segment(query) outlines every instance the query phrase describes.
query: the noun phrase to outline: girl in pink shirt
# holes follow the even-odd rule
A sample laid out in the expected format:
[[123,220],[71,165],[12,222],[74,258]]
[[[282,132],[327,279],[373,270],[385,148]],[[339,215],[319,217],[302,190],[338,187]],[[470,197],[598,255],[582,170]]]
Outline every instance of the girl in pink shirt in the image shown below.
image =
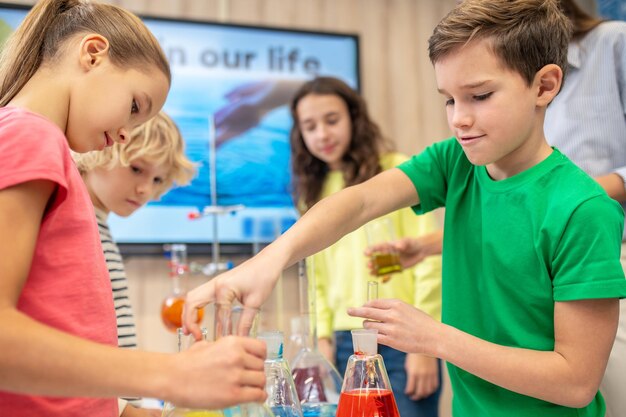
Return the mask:
[[69,151],[86,152],[129,141],[129,131],[153,117],[164,103],[170,84],[170,67],[157,41],[137,17],[113,5],[74,0],[43,0],[37,3],[6,45],[0,68],[0,265],[0,416],[80,416],[113,417],[118,415],[116,396],[155,396],[189,407],[220,408],[240,402],[264,400],[263,342],[230,337],[213,344],[201,342],[182,354],[160,354],[116,349],[115,319],[109,281],[90,200]]

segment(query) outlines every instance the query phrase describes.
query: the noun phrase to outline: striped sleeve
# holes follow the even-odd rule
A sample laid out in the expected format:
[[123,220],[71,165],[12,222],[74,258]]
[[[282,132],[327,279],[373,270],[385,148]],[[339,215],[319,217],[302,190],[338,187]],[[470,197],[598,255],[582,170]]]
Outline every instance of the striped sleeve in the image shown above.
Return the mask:
[[[137,349],[136,327],[131,302],[129,297],[128,282],[126,276],[122,258],[119,249],[111,236],[107,221],[107,215],[96,207],[96,215],[100,237],[111,283],[113,299],[117,322],[118,346],[122,348]],[[122,399],[136,407],[141,407],[141,398],[132,397]],[[120,407],[120,413],[124,410]]]

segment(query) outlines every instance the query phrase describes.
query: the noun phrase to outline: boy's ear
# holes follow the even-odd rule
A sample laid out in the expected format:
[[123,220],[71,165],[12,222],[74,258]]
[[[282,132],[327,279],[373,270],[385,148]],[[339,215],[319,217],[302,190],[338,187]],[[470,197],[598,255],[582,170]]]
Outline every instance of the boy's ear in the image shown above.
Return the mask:
[[93,33],[84,36],[81,40],[79,49],[80,65],[83,70],[87,71],[98,66],[108,57],[109,49],[109,42],[104,36]]
[[535,76],[535,80],[534,84],[537,89],[537,105],[541,107],[547,106],[554,98],[560,90],[563,78],[563,72],[559,66],[555,64],[548,64],[540,69]]

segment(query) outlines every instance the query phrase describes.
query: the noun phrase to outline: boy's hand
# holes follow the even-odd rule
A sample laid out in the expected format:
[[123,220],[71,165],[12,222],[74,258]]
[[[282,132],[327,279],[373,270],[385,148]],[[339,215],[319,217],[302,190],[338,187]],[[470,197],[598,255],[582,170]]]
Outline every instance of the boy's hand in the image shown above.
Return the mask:
[[264,364],[266,352],[266,346],[264,342],[256,339],[246,337],[226,336],[215,342],[200,341],[193,344],[188,350],[175,355],[174,368],[166,375],[170,375],[171,391],[167,397],[176,399],[173,404],[182,404],[189,408],[221,409],[238,404],[250,402],[264,402],[266,398]]
[[420,354],[409,353],[406,357],[405,364],[405,368],[407,375],[407,384],[405,388],[405,394],[409,396],[412,400],[419,400],[427,397],[436,391],[439,385],[438,359]]
[[362,307],[353,307],[348,309],[348,315],[366,319],[363,324],[364,328],[378,330],[378,342],[404,352],[411,353],[419,353],[433,355],[437,340],[438,328],[441,324],[413,306],[396,299],[379,299],[368,302]]

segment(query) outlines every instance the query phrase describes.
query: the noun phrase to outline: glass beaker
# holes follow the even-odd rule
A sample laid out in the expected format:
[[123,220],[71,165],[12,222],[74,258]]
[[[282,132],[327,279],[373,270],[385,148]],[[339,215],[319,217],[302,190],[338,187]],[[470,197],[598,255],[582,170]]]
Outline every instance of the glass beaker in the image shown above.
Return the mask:
[[265,362],[266,390],[268,396],[265,403],[272,411],[276,417],[303,417],[301,408],[291,371],[287,362],[283,357],[283,352],[284,340],[283,333],[278,331],[263,332],[258,335],[258,338],[266,342],[267,350],[267,354]]
[[[301,261],[298,265],[300,300],[300,316],[294,319],[295,327],[301,333],[294,337],[304,345],[296,355],[291,364],[294,381],[304,417],[335,417],[342,382],[342,378],[336,369],[319,351],[317,345],[317,326],[315,292],[315,276],[312,270],[312,262]],[[307,268],[312,272],[307,275]]]
[[[188,272],[187,253],[187,249],[185,244],[173,244],[168,246],[170,247],[170,259],[169,263],[170,271],[169,275],[171,279],[171,291],[162,302],[161,311],[161,317],[164,324],[167,329],[173,332],[182,326],[182,311],[186,295],[185,280]],[[197,313],[197,324],[201,321],[204,313],[204,309],[199,309]]]
[[[245,307],[240,305],[224,304],[215,304],[214,333],[215,340],[230,335],[247,336],[256,335],[256,326],[259,310],[254,308]],[[256,403],[247,403],[228,408],[221,411],[224,417],[275,417],[274,413],[264,404]]]
[[377,330],[359,329],[352,331],[354,354],[349,357],[337,412],[337,417],[399,417],[399,413],[385,366],[381,355],[377,354]]
[[396,273],[402,271],[399,255],[394,247],[388,244],[396,239],[391,218],[385,217],[373,220],[365,225],[365,230],[369,247],[376,247],[371,256],[372,263],[377,276],[383,277],[383,283],[390,279],[390,274]]

